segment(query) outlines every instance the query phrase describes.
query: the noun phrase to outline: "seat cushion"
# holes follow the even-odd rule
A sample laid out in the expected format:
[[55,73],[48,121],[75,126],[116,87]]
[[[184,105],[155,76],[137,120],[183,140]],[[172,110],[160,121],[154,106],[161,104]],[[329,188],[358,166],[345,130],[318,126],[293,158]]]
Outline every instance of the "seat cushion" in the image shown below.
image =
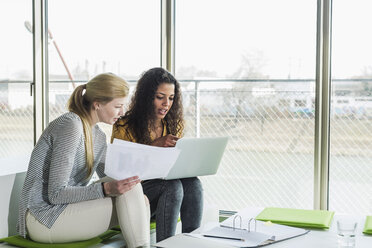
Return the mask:
[[96,237],[89,239],[90,240],[81,241],[66,243],[57,243],[53,244],[45,243],[39,243],[23,237],[19,235],[12,236],[0,239],[0,243],[5,242],[11,245],[27,248],[67,248],[65,247],[74,248],[80,248],[89,247],[96,244],[100,243],[120,233],[120,231],[114,230],[109,230]]

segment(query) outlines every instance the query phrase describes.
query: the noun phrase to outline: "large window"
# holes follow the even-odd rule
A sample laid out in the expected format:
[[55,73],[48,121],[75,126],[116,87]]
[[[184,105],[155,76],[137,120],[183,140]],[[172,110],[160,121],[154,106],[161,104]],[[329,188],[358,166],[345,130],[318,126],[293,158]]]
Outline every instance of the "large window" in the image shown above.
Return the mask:
[[372,8],[372,2],[367,0],[348,1],[344,0],[338,0],[334,2],[333,21],[333,35],[332,70],[333,74],[331,104],[331,133],[330,182],[330,209],[340,212],[351,212],[370,213],[372,209],[372,194],[371,190],[372,184],[372,130],[372,35],[369,29],[372,18],[368,11]]
[[[314,197],[314,157],[315,115],[315,89],[317,6],[317,0],[243,0],[217,1],[175,0],[175,22],[166,22],[171,25],[175,24],[175,41],[168,30],[161,30],[161,21],[171,17],[173,8],[165,8],[161,12],[161,3],[172,3],[171,1],[149,0],[130,1],[118,0],[48,0],[46,13],[41,13],[40,8],[34,8],[39,32],[41,20],[45,20],[49,27],[47,64],[35,59],[38,73],[48,71],[47,100],[36,98],[36,113],[42,112],[44,106],[48,106],[48,122],[66,111],[66,102],[75,86],[102,72],[113,72],[134,83],[143,71],[161,64],[175,65],[175,74],[182,84],[186,124],[185,135],[198,137],[215,136],[230,136],[228,147],[217,175],[203,178],[206,201],[222,209],[238,209],[248,206],[270,206],[305,208],[314,208],[320,198],[317,191]],[[372,208],[371,178],[372,174],[371,140],[372,98],[372,37],[368,31],[372,18],[368,12],[372,6],[369,0],[334,0],[333,9],[324,13],[332,15],[332,34],[317,33],[319,38],[332,37],[331,67],[332,75],[331,93],[329,204],[330,209],[340,212],[370,212]],[[33,97],[29,94],[32,75],[32,4],[39,7],[46,1],[4,0],[0,2],[0,20],[8,25],[0,26],[2,34],[0,52],[0,168],[7,164],[25,164],[33,145]],[[168,49],[161,50],[161,38],[165,38],[162,45],[175,44],[175,62]],[[103,125],[109,139],[112,127]]]
[[26,167],[29,156],[33,146],[33,104],[32,97],[30,93],[30,87],[32,79],[32,35],[25,26],[26,21],[29,25],[32,18],[32,2],[27,0],[4,0],[0,2],[0,31],[1,35],[0,44],[0,143],[0,175],[22,171]]
[[[134,1],[112,0],[48,0],[49,47],[49,112],[51,120],[66,111],[66,103],[75,85],[86,82],[95,75],[104,72],[111,72],[121,76],[127,80],[137,79],[143,71],[156,66],[160,66],[160,1],[146,0]],[[111,128],[105,127],[110,138]]]
[[177,0],[176,5],[176,36],[175,69],[177,78],[183,83],[188,136],[230,136],[229,143],[217,176],[202,178],[207,203],[215,204],[221,209],[237,209],[249,206],[273,206],[307,208],[313,208],[313,179],[314,123],[315,63],[316,49],[316,1],[276,0],[265,0],[201,1],[191,0],[185,1]]

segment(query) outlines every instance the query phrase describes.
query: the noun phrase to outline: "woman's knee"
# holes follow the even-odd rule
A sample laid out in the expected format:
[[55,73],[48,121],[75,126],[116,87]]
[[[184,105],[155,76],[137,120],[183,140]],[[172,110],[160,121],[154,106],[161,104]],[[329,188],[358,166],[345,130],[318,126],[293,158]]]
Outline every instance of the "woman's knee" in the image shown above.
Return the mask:
[[171,197],[176,200],[182,201],[184,195],[183,188],[181,181],[177,179],[173,180],[169,180],[165,181],[165,191],[167,195],[167,197]]
[[144,195],[143,189],[141,183],[136,184],[132,189],[131,189],[123,194],[124,197],[127,198],[138,198],[143,196],[141,195]]
[[184,189],[184,193],[187,194],[199,195],[202,196],[203,194],[203,189],[202,184],[199,178],[195,177],[191,178],[187,178],[181,179],[182,184]]

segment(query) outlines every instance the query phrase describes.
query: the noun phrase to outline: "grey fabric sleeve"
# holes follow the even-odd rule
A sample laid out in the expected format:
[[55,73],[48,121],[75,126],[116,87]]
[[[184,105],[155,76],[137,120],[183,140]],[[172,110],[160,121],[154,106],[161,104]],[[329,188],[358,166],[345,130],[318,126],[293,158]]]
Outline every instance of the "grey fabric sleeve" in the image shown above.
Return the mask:
[[51,204],[65,204],[100,198],[104,197],[101,185],[99,184],[92,184],[88,186],[69,186],[68,184],[73,167],[76,162],[75,160],[79,145],[81,146],[81,142],[84,140],[83,127],[80,119],[70,119],[60,124],[57,130],[59,130],[53,134],[53,146],[50,167],[48,185],[48,199]]
[[106,144],[104,150],[103,155],[102,155],[96,170],[97,174],[100,177],[98,178],[102,178],[106,176],[105,172],[104,174],[105,165],[106,153],[107,149],[107,145]]

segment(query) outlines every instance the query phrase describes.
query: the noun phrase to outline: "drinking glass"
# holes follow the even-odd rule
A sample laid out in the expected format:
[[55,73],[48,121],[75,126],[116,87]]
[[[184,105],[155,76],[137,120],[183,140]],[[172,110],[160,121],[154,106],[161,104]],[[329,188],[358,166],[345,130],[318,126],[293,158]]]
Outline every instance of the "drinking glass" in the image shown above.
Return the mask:
[[345,218],[346,219],[341,219],[337,221],[337,225],[338,243],[338,248],[354,248],[355,246],[355,235],[356,231],[357,223],[356,221],[351,219]]

